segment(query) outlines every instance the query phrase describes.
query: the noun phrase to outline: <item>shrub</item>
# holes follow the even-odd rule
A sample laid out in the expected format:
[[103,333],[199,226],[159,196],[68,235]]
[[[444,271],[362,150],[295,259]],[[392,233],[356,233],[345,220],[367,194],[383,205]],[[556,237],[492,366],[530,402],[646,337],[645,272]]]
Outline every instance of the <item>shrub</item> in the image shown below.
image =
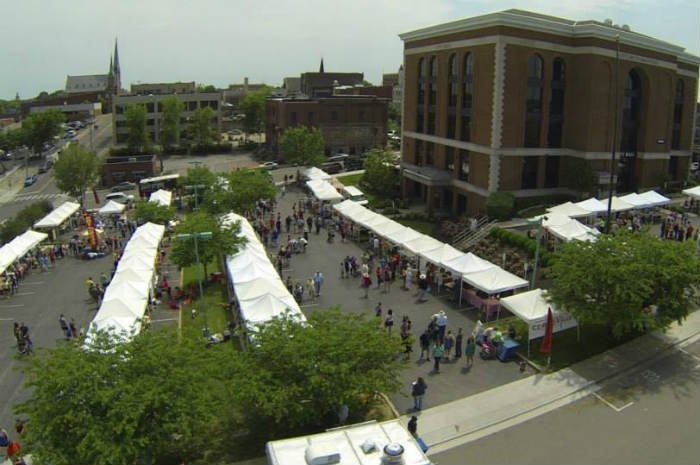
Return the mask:
[[0,237],[3,243],[7,243],[16,237],[22,234],[34,224],[38,220],[51,211],[53,207],[49,201],[43,201],[34,203],[26,207],[16,214],[14,218],[9,219],[4,223],[0,229]]
[[487,213],[489,217],[498,220],[506,220],[511,218],[514,210],[515,198],[512,194],[504,192],[492,192],[487,199]]

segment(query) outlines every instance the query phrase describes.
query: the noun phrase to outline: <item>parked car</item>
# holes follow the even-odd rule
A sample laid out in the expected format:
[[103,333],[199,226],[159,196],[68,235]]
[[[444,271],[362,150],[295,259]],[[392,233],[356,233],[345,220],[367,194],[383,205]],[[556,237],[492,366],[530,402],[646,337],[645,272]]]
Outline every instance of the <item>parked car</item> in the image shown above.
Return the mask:
[[136,184],[135,183],[124,181],[126,182],[121,182],[117,184],[111,188],[111,192],[116,192],[127,191],[132,190],[136,188]]
[[24,187],[28,187],[32,185],[37,182],[38,178],[39,177],[35,174],[28,176],[25,178]]
[[109,194],[104,197],[106,201],[112,200],[116,202],[125,204],[129,204],[134,201],[134,196],[125,194],[122,192],[115,192]]
[[259,165],[260,168],[263,168],[269,170],[273,170],[278,168],[279,167],[278,163],[271,161],[267,161],[269,162],[265,162]]

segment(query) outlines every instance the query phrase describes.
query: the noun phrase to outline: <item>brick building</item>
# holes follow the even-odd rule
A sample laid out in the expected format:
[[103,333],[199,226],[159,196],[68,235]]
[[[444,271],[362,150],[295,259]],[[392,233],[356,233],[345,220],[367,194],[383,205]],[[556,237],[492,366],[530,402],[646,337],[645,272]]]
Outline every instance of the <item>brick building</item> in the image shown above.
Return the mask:
[[154,95],[180,93],[192,93],[196,92],[196,88],[194,80],[189,82],[156,83],[143,83],[131,84],[130,89],[130,93],[134,95]]
[[700,58],[689,54],[682,48],[607,22],[569,20],[517,10],[506,11],[474,17],[401,34],[404,46],[403,139],[402,143],[403,195],[424,200],[428,209],[443,209],[457,215],[484,212],[487,195],[498,190],[513,193],[519,202],[558,195],[576,195],[571,179],[577,177],[575,159],[585,160],[598,175],[592,194],[603,194],[610,175],[610,158],[615,138],[617,191],[627,192],[660,186],[666,182],[685,180],[689,166]]
[[318,127],[322,132],[326,143],[325,153],[330,156],[338,153],[359,154],[376,147],[385,147],[387,128],[387,104],[389,100],[370,96],[333,96],[322,98],[269,98],[266,103],[266,143],[271,151],[277,152],[279,139],[287,128],[299,125]]

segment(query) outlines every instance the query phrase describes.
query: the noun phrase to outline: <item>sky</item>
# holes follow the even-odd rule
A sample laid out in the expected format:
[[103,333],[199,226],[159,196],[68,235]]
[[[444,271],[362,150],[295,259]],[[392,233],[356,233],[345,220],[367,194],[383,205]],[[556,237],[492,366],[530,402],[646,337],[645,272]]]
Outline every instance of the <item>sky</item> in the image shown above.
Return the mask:
[[402,43],[397,34],[449,21],[512,8],[518,8],[575,20],[602,20],[609,18],[620,25],[628,24],[632,30],[684,47],[689,54],[700,55],[700,0],[694,0],[350,0],[0,0],[0,99],[26,98],[64,88],[66,75],[103,74],[107,72],[114,41],[118,37],[123,89],[132,83],[190,81],[224,87],[249,77],[249,82],[280,86],[283,78],[317,70],[322,57],[326,71],[363,72],[368,81],[380,84],[382,73],[396,72],[402,61]]

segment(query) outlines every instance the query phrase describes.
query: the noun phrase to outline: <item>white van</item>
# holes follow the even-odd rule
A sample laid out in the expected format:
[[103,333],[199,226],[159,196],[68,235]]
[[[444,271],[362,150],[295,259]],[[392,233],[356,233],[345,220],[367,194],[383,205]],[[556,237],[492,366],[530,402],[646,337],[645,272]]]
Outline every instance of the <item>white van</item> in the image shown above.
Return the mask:
[[362,191],[354,186],[344,186],[342,189],[342,194],[345,198],[353,201],[361,205],[365,205],[368,204],[368,200],[366,200]]

